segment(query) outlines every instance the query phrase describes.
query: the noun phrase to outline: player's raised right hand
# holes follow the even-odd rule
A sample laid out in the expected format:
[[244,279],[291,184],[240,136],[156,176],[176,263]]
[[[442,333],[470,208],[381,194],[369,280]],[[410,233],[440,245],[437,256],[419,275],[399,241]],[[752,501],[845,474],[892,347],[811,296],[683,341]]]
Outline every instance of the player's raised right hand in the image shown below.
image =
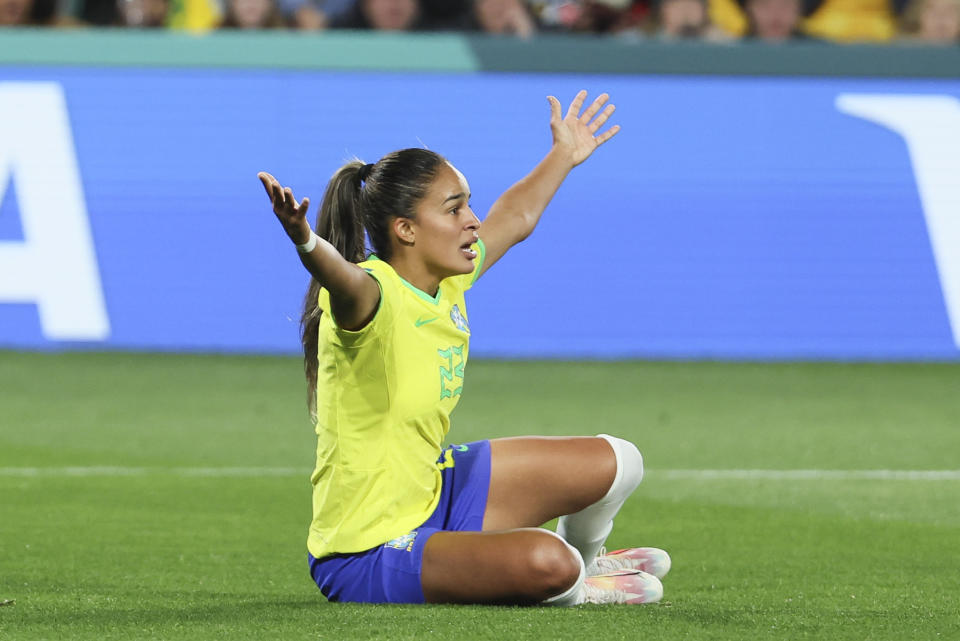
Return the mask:
[[304,198],[302,202],[298,204],[291,189],[282,187],[275,177],[266,172],[259,172],[258,177],[263,185],[272,204],[273,211],[290,239],[296,244],[304,244],[310,239],[311,227],[305,218],[309,207],[309,198]]

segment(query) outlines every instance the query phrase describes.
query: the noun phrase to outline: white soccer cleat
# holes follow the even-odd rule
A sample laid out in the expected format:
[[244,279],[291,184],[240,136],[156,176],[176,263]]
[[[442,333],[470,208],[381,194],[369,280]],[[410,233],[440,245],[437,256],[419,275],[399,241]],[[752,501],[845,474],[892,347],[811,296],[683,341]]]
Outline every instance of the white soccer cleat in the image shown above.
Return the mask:
[[616,550],[608,553],[602,548],[600,554],[589,567],[587,571],[588,577],[623,570],[640,570],[661,579],[668,573],[671,567],[671,559],[667,552],[662,549],[647,547]]
[[622,570],[585,578],[583,587],[584,602],[596,604],[638,604],[655,603],[661,600],[663,596],[663,587],[661,581],[651,574],[637,570]]

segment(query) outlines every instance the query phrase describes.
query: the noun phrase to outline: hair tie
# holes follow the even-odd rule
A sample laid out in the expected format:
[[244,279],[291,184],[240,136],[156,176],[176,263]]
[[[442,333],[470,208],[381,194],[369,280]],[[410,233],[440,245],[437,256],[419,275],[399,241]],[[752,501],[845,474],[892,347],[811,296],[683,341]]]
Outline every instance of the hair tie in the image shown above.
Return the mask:
[[374,164],[365,164],[360,168],[359,172],[359,176],[360,180],[365,182],[369,176],[371,172],[374,167]]

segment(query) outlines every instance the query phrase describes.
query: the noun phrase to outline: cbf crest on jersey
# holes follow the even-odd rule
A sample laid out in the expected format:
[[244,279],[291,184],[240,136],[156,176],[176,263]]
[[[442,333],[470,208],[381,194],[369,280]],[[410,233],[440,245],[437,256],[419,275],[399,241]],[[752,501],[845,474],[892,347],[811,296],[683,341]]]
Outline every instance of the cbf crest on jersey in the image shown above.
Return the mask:
[[466,317],[462,313],[459,308],[458,305],[454,304],[451,310],[451,319],[456,327],[460,330],[468,334],[470,333]]

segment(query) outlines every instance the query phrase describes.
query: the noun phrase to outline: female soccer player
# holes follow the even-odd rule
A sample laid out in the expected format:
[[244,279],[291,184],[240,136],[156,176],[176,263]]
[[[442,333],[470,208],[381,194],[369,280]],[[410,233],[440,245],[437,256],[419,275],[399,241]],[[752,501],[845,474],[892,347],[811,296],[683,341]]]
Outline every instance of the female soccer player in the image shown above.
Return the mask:
[[[669,556],[653,548],[636,548],[603,555],[600,549],[612,527],[612,518],[643,477],[643,459],[634,444],[612,436],[568,438],[505,438],[440,448],[449,427],[449,415],[461,396],[470,333],[463,293],[514,245],[527,237],[567,174],[619,131],[619,125],[598,133],[615,109],[603,93],[581,114],[587,93],[580,91],[563,117],[558,99],[549,96],[553,145],[543,161],[495,202],[482,225],[470,207],[468,180],[442,156],[420,148],[392,152],[373,164],[350,162],[335,173],[326,190],[314,233],[306,220],[309,198],[300,202],[270,174],[259,173],[277,216],[313,278],[306,297],[302,326],[310,404],[318,436],[317,466],[313,475],[313,518],[308,539],[311,574],[325,596],[332,601],[416,603],[438,602],[572,605],[585,602],[653,602],[662,598],[661,578],[669,568]],[[536,526],[560,516],[557,534]],[[364,231],[375,253],[367,256]]]

